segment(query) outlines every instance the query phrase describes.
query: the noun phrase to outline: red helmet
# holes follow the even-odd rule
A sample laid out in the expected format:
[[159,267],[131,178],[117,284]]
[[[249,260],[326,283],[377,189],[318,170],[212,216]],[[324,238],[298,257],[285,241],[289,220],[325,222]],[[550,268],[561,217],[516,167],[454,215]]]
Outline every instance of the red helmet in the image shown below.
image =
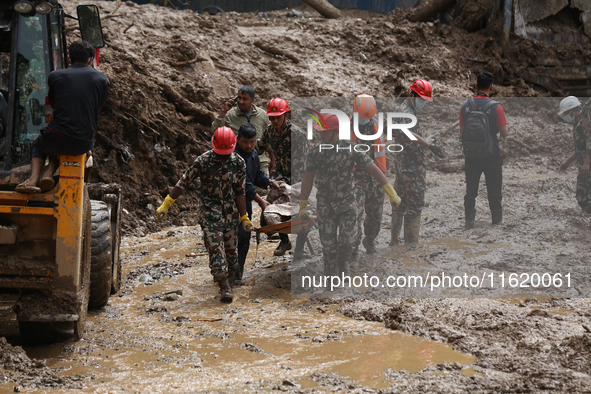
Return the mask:
[[354,112],[357,112],[359,114],[359,118],[364,119],[371,119],[376,113],[377,109],[375,100],[373,96],[368,95],[364,94],[360,94],[355,98],[354,103]]
[[290,110],[287,103],[284,99],[280,98],[274,98],[269,102],[266,114],[268,116],[279,116],[289,111],[291,111]]
[[431,83],[423,79],[419,79],[414,81],[410,88],[413,91],[419,95],[423,99],[427,101],[432,102],[433,101],[432,94],[433,89]]
[[[325,128],[324,124],[325,121],[327,128],[326,126],[326,130],[338,130],[339,128],[339,123],[338,118],[335,114],[327,113],[323,113],[325,114],[321,114],[322,119],[321,118],[320,120],[322,125],[321,127],[317,122],[314,126],[314,129],[320,131],[322,126],[322,129],[323,131]],[[323,123],[322,120],[323,118],[324,122]]]
[[231,154],[234,150],[236,145],[237,140],[236,136],[231,128],[225,126],[217,129],[212,137],[212,143],[214,152],[220,155],[227,155]]

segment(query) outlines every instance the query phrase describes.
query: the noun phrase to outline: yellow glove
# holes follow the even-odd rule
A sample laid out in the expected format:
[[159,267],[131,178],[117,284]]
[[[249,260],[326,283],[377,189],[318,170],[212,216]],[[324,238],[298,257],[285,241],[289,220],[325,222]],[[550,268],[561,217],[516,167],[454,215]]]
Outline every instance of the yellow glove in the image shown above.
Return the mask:
[[245,214],[245,215],[240,218],[240,220],[242,223],[243,229],[248,232],[251,232],[253,229],[253,225],[251,221],[249,220],[248,213]]
[[399,197],[391,184],[387,184],[382,186],[386,194],[389,196],[390,202],[394,208],[394,209],[398,207],[400,205],[401,201],[400,197]]
[[308,201],[306,200],[300,200],[299,203],[300,210],[299,211],[299,215],[302,220],[306,221],[310,219],[309,215],[306,208],[307,208],[307,205]]
[[174,203],[176,200],[171,198],[168,194],[167,196],[162,204],[157,210],[156,212],[158,221],[161,221],[167,213],[169,209]]

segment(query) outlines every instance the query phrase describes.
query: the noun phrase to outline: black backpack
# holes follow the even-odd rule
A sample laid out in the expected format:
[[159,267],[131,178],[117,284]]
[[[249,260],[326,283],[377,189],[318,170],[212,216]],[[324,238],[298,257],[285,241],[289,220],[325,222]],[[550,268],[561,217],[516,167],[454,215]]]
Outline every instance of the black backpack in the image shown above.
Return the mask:
[[495,144],[490,131],[489,119],[486,113],[489,109],[499,103],[493,100],[491,100],[482,107],[478,107],[473,98],[469,98],[468,102],[471,110],[465,124],[460,140],[463,146],[463,152],[465,157],[478,158],[488,158],[494,155],[494,148]]

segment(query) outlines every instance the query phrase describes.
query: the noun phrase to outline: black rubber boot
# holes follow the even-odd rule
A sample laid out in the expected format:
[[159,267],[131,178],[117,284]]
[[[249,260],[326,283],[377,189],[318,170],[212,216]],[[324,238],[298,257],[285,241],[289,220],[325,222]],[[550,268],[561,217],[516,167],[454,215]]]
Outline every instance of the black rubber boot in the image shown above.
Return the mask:
[[405,217],[404,222],[404,234],[405,244],[410,244],[419,242],[419,238],[421,214],[416,216],[409,219],[409,217]]
[[393,211],[391,219],[391,237],[390,246],[400,245],[400,239],[399,239],[403,224],[404,215],[402,213],[394,212]]
[[362,242],[367,254],[375,254],[377,251],[374,244],[374,239],[371,239],[365,236]]
[[348,263],[352,255],[352,252],[345,253],[339,252],[337,256],[337,275],[340,276],[343,274],[345,275],[349,275],[350,273],[350,268]]
[[465,228],[468,229],[473,229],[474,227],[476,209],[467,209],[466,207],[465,212]]
[[358,259],[359,255],[359,246],[356,246],[351,255],[350,260],[351,261],[356,261]]
[[502,221],[502,209],[497,209],[499,210],[491,210],[492,222],[493,225],[500,224]]

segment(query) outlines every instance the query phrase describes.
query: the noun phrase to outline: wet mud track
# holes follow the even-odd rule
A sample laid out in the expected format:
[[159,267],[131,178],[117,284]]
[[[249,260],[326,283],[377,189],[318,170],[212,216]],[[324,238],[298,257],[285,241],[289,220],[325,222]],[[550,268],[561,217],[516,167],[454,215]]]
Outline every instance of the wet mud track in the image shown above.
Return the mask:
[[[251,246],[245,277],[247,285],[236,289],[234,303],[227,305],[219,302],[219,291],[212,281],[199,227],[172,227],[145,237],[125,238],[122,247],[125,280],[121,290],[104,309],[90,313],[84,341],[25,349],[28,369],[17,375],[4,361],[4,383],[0,385],[0,392],[11,392],[16,385],[27,392],[61,392],[75,387],[84,392],[233,392],[237,391],[346,392],[590,392],[591,310],[588,298],[427,299],[416,298],[342,299],[291,299],[290,284],[291,257],[272,257],[277,242],[262,241],[255,262],[256,244]],[[476,228],[471,233],[462,228],[462,211],[453,201],[461,191],[461,175],[430,172],[421,244],[414,248],[403,245],[394,250],[386,246],[388,214],[384,220],[378,252],[396,254],[398,262],[411,266],[428,258],[452,261],[471,260],[497,254],[509,264],[545,255],[580,266],[589,260],[589,219],[581,213],[568,186],[573,182],[574,173],[556,174],[552,168],[509,164],[505,168],[505,206],[508,213],[502,226],[490,226],[483,189],[478,199]],[[15,321],[1,327],[11,344],[19,345]],[[314,249],[320,251],[315,232],[311,236]],[[553,197],[562,204],[545,204]],[[430,258],[436,249],[442,252]]]
[[[415,373],[441,363],[455,363],[466,376],[475,373],[469,368],[476,358],[453,350],[451,346],[387,329],[379,322],[357,321],[341,314],[334,303],[291,298],[290,290],[284,288],[290,258],[271,257],[277,242],[261,242],[255,264],[256,245],[252,245],[252,252],[247,261],[246,286],[235,288],[235,301],[229,305],[219,302],[219,290],[211,279],[199,227],[182,227],[168,229],[143,238],[126,238],[121,247],[125,281],[119,294],[112,297],[105,308],[90,313],[84,341],[25,348],[28,357],[41,360],[59,376],[67,377],[67,382],[58,386],[53,392],[75,387],[85,392],[184,392],[258,390],[320,390],[338,387],[383,388],[390,385],[384,374],[388,370],[402,370]],[[9,381],[0,386],[0,391],[11,390],[20,383],[26,392],[45,392],[49,387],[43,381],[32,384]],[[14,335],[16,326],[5,328]],[[18,336],[11,340],[18,344]]]

